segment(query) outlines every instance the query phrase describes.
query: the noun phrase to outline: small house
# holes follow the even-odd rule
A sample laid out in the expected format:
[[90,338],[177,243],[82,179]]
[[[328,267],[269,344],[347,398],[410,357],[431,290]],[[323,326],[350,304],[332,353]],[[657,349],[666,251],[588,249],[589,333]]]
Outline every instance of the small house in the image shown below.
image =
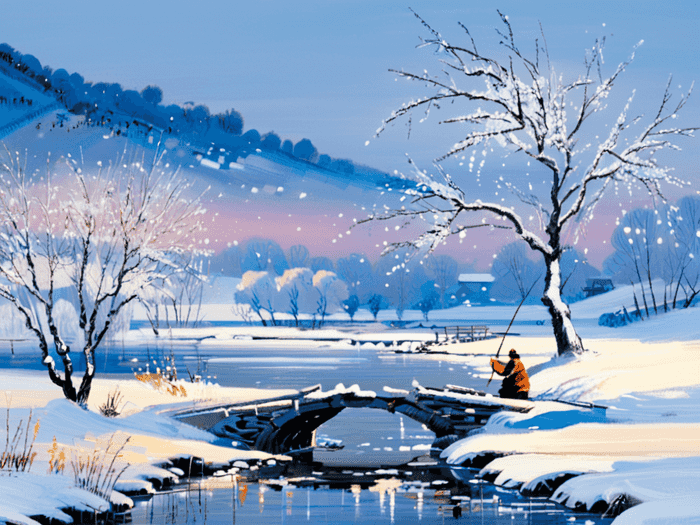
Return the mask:
[[489,303],[490,291],[495,279],[491,274],[481,273],[475,273],[473,274],[460,274],[458,277],[458,283],[449,293],[447,298],[449,305],[459,305],[464,304],[479,305]]

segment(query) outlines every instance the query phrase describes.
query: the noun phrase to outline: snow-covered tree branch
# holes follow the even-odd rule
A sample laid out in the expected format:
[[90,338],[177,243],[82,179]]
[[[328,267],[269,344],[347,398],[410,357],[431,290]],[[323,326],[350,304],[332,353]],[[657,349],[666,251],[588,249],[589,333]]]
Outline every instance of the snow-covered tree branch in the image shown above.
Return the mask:
[[[192,195],[191,187],[180,179],[179,174],[164,171],[157,157],[151,162],[125,154],[107,167],[86,171],[70,158],[54,170],[49,160],[44,176],[27,173],[20,154],[4,149],[0,163],[0,296],[10,302],[20,313],[28,330],[37,338],[42,359],[52,381],[62,389],[66,398],[83,404],[87,401],[95,371],[95,353],[122,310],[150,290],[158,287],[186,261],[185,253],[195,251],[194,233],[202,229],[201,220],[204,212],[200,195]],[[76,306],[80,339],[71,342],[56,319],[57,305],[55,291],[65,288]],[[78,387],[74,383],[71,344],[81,345],[87,368]],[[55,357],[61,361],[62,371],[57,367]]]
[[[599,39],[586,53],[578,77],[554,70],[544,38],[535,40],[534,57],[528,58],[518,47],[508,16],[499,13],[502,28],[496,30],[502,52],[481,53],[468,29],[460,24],[467,37],[467,45],[454,45],[414,13],[429,34],[419,47],[433,48],[441,70],[436,74],[392,70],[396,75],[424,86],[428,93],[394,110],[377,131],[380,136],[390,124],[403,117],[410,119],[414,111],[423,111],[422,121],[429,118],[432,109],[448,108],[449,116],[439,122],[465,131],[461,138],[435,159],[437,175],[431,175],[412,164],[412,171],[405,176],[417,184],[405,192],[413,198],[410,205],[372,216],[367,220],[422,219],[429,223],[418,240],[395,243],[388,250],[410,246],[432,250],[453,234],[466,235],[469,229],[488,225],[509,229],[544,258],[546,269],[543,302],[549,308],[559,353],[583,351],[583,345],[572,324],[569,309],[561,297],[562,284],[560,262],[565,249],[564,236],[592,219],[595,208],[610,187],[638,186],[663,200],[662,184],[685,184],[673,175],[673,168],[659,161],[659,152],[678,149],[678,138],[692,136],[697,127],[673,126],[693,87],[672,105],[671,80],[650,116],[631,116],[635,96],[633,92],[620,112],[606,122],[607,99],[634,58],[637,49],[608,76],[603,75],[605,39]],[[498,148],[504,157],[522,158],[524,165],[537,164],[547,179],[544,189],[523,188],[524,177],[492,173],[497,183],[512,192],[520,203],[534,210],[542,225],[534,230],[511,205],[481,199],[471,174],[478,152],[484,156]],[[459,155],[469,158],[469,171],[460,185],[438,163]],[[482,222],[464,223],[464,216],[480,215]],[[484,164],[483,159],[478,168],[479,175]]]

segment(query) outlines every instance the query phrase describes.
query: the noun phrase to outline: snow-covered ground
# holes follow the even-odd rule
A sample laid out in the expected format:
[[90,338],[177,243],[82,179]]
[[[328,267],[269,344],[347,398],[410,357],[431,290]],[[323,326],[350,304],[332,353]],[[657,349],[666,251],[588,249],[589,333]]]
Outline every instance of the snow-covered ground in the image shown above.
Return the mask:
[[[555,358],[555,344],[546,326],[522,325],[516,328],[528,336],[508,336],[503,350],[516,347],[531,374],[531,396],[543,401],[528,413],[502,412],[492,417],[481,433],[457,442],[444,451],[443,458],[454,466],[497,456],[485,465],[481,474],[501,486],[532,493],[548,488],[553,499],[570,507],[603,511],[614,502],[627,509],[615,520],[615,524],[700,523],[700,399],[700,331],[698,309],[674,311],[618,329],[599,327],[593,321],[602,313],[629,306],[630,290],[622,289],[572,305],[573,317],[582,327],[587,354],[577,358]],[[61,508],[106,508],[107,502],[72,487],[55,474],[47,474],[53,438],[67,450],[89,450],[112,439],[121,443],[131,435],[123,454],[130,465],[121,478],[116,489],[153,491],[151,479],[175,478],[179,472],[167,470],[171,458],[197,456],[226,470],[237,461],[252,463],[283,460],[260,452],[249,452],[218,446],[216,437],[161,416],[153,407],[178,402],[193,404],[212,401],[245,401],[293,392],[228,388],[210,384],[183,383],[188,397],[175,398],[136,380],[120,381],[96,378],[87,412],[62,399],[60,391],[41,373],[4,370],[0,374],[4,392],[0,405],[9,406],[10,428],[27,419],[30,407],[40,423],[35,448],[37,454],[30,474],[0,476],[0,522],[33,523],[26,517],[41,514],[65,521]],[[319,339],[317,345],[371,344],[389,339],[417,341],[431,337],[431,330],[396,330],[371,323],[359,331],[346,326],[317,331],[288,328],[232,327],[174,330],[160,336],[207,345],[270,344],[251,337],[280,337],[279,343],[292,347]],[[484,380],[490,376],[488,361],[497,346],[493,340],[438,347],[475,367]],[[513,307],[469,308],[463,307],[431,314],[439,324],[467,318],[495,324],[512,316]],[[126,404],[120,418],[103,418],[97,409],[118,384]],[[519,322],[547,318],[540,306],[522,308]],[[554,399],[608,406],[606,411],[544,401]],[[230,305],[216,310],[227,320],[235,320]],[[415,354],[420,359],[453,359],[450,355]],[[126,339],[148,337],[148,330],[133,330]]]
[[[69,524],[73,519],[63,511],[69,508],[89,512],[110,510],[106,499],[74,486],[70,464],[71,458],[86,457],[96,450],[104,451],[110,441],[116,446],[127,442],[116,465],[128,465],[116,485],[110,502],[132,507],[131,500],[118,491],[133,493],[155,493],[154,485],[176,482],[182,472],[169,468],[173,459],[200,458],[212,467],[236,473],[232,465],[251,465],[292,459],[256,451],[245,451],[218,445],[216,436],[157,414],[157,407],[184,399],[154,390],[151,386],[137,380],[119,381],[99,378],[95,380],[88,411],[64,399],[61,393],[42,372],[1,370],[0,377],[4,392],[0,402],[12,433],[32,416],[29,441],[35,422],[39,422],[33,451],[36,455],[29,471],[11,474],[6,471],[0,472],[0,523],[36,524],[27,517],[41,515]],[[215,400],[226,401],[252,401],[260,398],[293,393],[294,390],[257,390],[237,388],[223,388],[213,384],[181,382],[187,391],[187,398],[179,403],[184,406]],[[99,408],[117,387],[123,396],[121,416],[116,418],[106,418],[99,413]],[[66,457],[64,475],[48,472],[53,440]],[[108,456],[104,468],[111,460]]]

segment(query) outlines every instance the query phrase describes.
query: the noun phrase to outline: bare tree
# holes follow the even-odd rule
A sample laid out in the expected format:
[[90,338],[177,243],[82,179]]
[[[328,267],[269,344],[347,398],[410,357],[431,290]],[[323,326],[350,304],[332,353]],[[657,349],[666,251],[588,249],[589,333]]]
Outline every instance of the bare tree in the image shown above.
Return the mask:
[[170,326],[169,312],[171,307],[174,316],[173,325],[179,327],[196,326],[201,320],[201,308],[206,277],[191,264],[173,273],[168,280],[166,290],[167,304],[170,308],[166,308],[166,321]]
[[372,267],[367,256],[363,254],[353,253],[346,257],[336,260],[337,273],[340,278],[344,280],[348,287],[349,295],[356,295],[362,301],[364,297],[371,293],[374,283]]
[[248,271],[243,274],[241,282],[237,287],[238,290],[235,295],[235,300],[239,303],[249,304],[261,320],[263,326],[267,326],[267,321],[262,313],[266,311],[270,318],[270,322],[274,327],[276,324],[276,320],[274,316],[275,309],[274,305],[277,294],[277,288],[273,279],[267,271]]
[[399,268],[392,271],[390,287],[395,287],[392,291],[395,299],[395,306],[397,318],[400,322],[402,320],[404,312],[409,303],[409,287],[411,283],[410,278],[410,268],[403,267]]
[[[542,275],[542,265],[538,265],[528,258],[527,247],[520,243],[514,242],[502,247],[494,261],[492,268],[492,273],[496,279],[491,291],[491,296],[498,300],[502,300],[518,302],[524,300],[535,283]],[[542,288],[540,285],[540,293]]]
[[689,307],[700,292],[700,257],[696,254],[700,254],[700,198],[693,196],[686,196],[678,201],[676,205],[665,206],[665,215],[660,216],[658,220],[663,226],[663,235],[657,243],[661,249],[662,276],[665,283],[664,296],[664,310],[669,309],[668,300],[672,300],[669,308],[676,309],[681,299],[683,308]]
[[659,313],[653,286],[653,278],[661,277],[662,263],[662,250],[665,251],[664,239],[668,238],[668,231],[664,227],[665,223],[660,219],[659,210],[636,209],[625,215],[612,234],[611,243],[615,251],[606,261],[606,267],[616,276],[617,280],[624,282],[632,281],[639,283],[646,317],[650,316],[650,308]]
[[683,289],[685,296],[683,307],[687,308],[691,306],[696,297],[700,294],[700,197],[688,196],[680,200],[677,207],[671,207],[671,224],[674,236],[678,269],[676,290],[674,294],[674,309],[679,289]]
[[[182,266],[184,252],[193,250],[195,245],[194,232],[201,230],[201,196],[190,196],[190,188],[177,174],[162,171],[158,156],[149,164],[143,156],[130,158],[125,154],[107,168],[85,173],[72,162],[67,162],[65,170],[53,172],[49,161],[45,176],[33,183],[19,156],[6,149],[0,164],[0,274],[5,280],[0,286],[0,296],[9,301],[19,312],[27,328],[38,340],[42,360],[53,383],[62,388],[65,397],[82,404],[88,400],[95,371],[95,353],[123,309],[151,289],[162,286],[167,277]],[[86,369],[78,388],[74,385],[71,347],[65,331],[57,321],[59,303],[53,293],[59,288],[69,288],[74,299]],[[54,356],[61,360],[63,371],[57,368]]]
[[343,303],[348,297],[348,290],[345,282],[338,278],[336,274],[332,272],[324,270],[319,270],[313,277],[313,285],[317,291],[317,308],[316,312],[321,318],[318,326],[321,327],[324,322],[327,315],[335,312],[343,310]]
[[426,266],[428,271],[432,276],[439,291],[440,296],[439,305],[443,309],[445,306],[445,295],[448,288],[452,285],[457,283],[458,275],[458,262],[448,255],[439,255],[431,254],[426,261]]
[[317,294],[314,289],[313,280],[313,273],[307,268],[295,268],[284,271],[284,274],[276,279],[278,291],[275,302],[276,307],[278,311],[287,312],[291,314],[295,321],[295,325],[299,327],[299,318],[300,314],[314,313],[316,308],[316,298]]
[[201,309],[204,291],[204,284],[208,279],[202,272],[203,260],[197,261],[193,259],[187,261],[183,260],[182,267],[170,272],[161,288],[149,290],[140,296],[138,300],[144,308],[148,320],[155,335],[159,335],[161,324],[161,312],[165,315],[165,327],[169,328],[176,327],[196,326],[201,321],[202,315]]
[[[562,279],[560,261],[566,246],[564,241],[576,222],[584,226],[592,217],[593,210],[609,188],[617,185],[638,186],[663,198],[660,185],[664,182],[681,183],[671,175],[671,168],[660,164],[656,157],[660,151],[675,149],[674,138],[691,135],[695,128],[670,125],[686,103],[689,93],[671,106],[670,80],[660,102],[650,118],[629,116],[632,96],[619,114],[614,116],[608,132],[596,114],[606,109],[605,100],[635,56],[620,64],[610,76],[604,77],[602,71],[603,38],[586,52],[582,70],[575,80],[569,81],[551,66],[545,41],[535,40],[534,58],[529,58],[518,49],[508,18],[500,13],[503,31],[497,31],[506,58],[480,52],[466,27],[460,24],[468,39],[465,46],[454,45],[416,15],[430,35],[421,46],[433,47],[440,58],[441,72],[437,75],[396,70],[397,75],[427,87],[429,93],[404,104],[387,118],[376,134],[381,134],[388,124],[402,117],[410,118],[414,111],[457,107],[455,103],[463,102],[471,111],[441,121],[467,128],[466,134],[435,162],[461,154],[475,156],[477,146],[499,149],[506,155],[539,165],[547,174],[547,184],[533,188],[519,188],[506,171],[497,179],[541,220],[539,231],[531,227],[512,207],[500,202],[487,202],[477,198],[478,186],[469,179],[460,185],[438,165],[436,176],[415,167],[410,176],[418,185],[406,191],[413,198],[412,205],[370,217],[364,221],[399,219],[405,223],[416,217],[430,222],[425,231],[417,240],[394,244],[388,248],[411,246],[432,250],[453,234],[467,235],[469,228],[489,226],[509,229],[544,258],[546,269],[543,303],[548,307],[559,354],[584,351],[583,345],[571,321],[569,307],[561,298]],[[496,217],[494,224],[462,222],[466,212],[476,212],[479,217]],[[596,145],[590,137],[607,133]]]
[[398,320],[402,320],[404,312],[408,307],[419,299],[419,290],[420,284],[416,280],[416,276],[421,276],[413,271],[418,265],[412,263],[409,253],[401,252],[395,252],[392,257],[385,257],[379,260],[375,266],[375,281],[377,285],[381,285],[388,301],[395,307]]

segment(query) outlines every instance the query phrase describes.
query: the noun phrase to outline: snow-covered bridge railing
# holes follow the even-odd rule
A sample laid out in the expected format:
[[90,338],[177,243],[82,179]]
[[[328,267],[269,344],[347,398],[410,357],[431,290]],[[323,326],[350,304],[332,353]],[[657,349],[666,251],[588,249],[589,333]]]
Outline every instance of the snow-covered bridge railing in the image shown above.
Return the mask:
[[14,343],[27,341],[29,339],[19,338],[0,338],[0,344],[3,343],[9,343],[12,355],[14,356]]
[[310,450],[315,444],[315,430],[346,408],[374,408],[402,414],[423,424],[436,435],[434,447],[442,448],[467,435],[470,431],[483,426],[491,415],[502,410],[528,411],[535,406],[531,401],[504,400],[462,387],[450,386],[442,389],[424,388],[416,384],[413,391],[385,388],[385,395],[378,395],[372,391],[363,391],[356,385],[349,388],[339,385],[333,391],[324,392],[317,386],[305,389],[295,394],[262,400],[252,403],[206,405],[184,409],[171,409],[166,412],[169,416],[207,430],[218,436],[237,442],[237,446],[244,446],[275,454]]
[[[495,337],[495,334],[490,331],[488,326],[478,325],[480,326],[473,325],[469,326],[447,326],[443,327],[445,341],[466,342],[471,342]],[[439,332],[436,332],[436,342],[439,342]]]

